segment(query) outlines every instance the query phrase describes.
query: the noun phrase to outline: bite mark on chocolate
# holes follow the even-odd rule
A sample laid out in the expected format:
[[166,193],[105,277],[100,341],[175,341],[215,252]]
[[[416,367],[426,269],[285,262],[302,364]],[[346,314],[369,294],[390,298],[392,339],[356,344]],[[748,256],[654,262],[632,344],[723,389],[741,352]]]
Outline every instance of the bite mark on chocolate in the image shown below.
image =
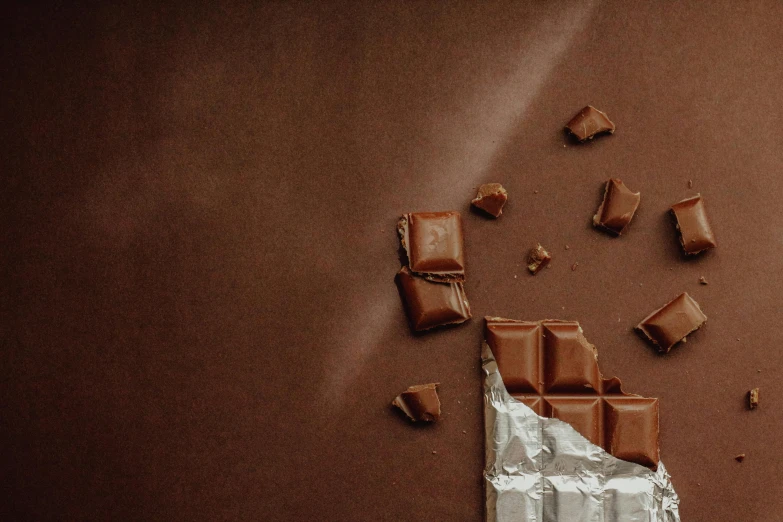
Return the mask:
[[686,293],[682,293],[667,304],[650,314],[635,327],[639,331],[662,352],[667,353],[679,342],[685,340],[686,336],[698,329],[707,321],[707,317],[702,311],[697,302]]
[[694,255],[717,246],[716,241],[707,217],[703,198],[699,195],[680,201],[672,206],[671,211],[674,216],[682,247],[686,255]]
[[439,420],[441,414],[440,403],[437,391],[439,383],[428,383],[430,384],[416,385],[410,387],[399,395],[392,401],[392,405],[398,408],[406,414],[412,422],[416,422],[420,421],[431,422]]
[[749,409],[753,410],[759,406],[760,392],[759,388],[754,388],[748,392],[748,401]]
[[541,244],[538,244],[537,246],[531,249],[528,256],[527,265],[528,270],[534,275],[549,264],[551,257]]
[[607,181],[605,185],[604,198],[593,218],[593,225],[598,228],[605,230],[616,236],[621,235],[626,229],[630,223],[640,203],[640,193],[631,191],[620,179],[612,178]]
[[588,105],[572,118],[565,127],[566,131],[580,142],[592,139],[597,135],[604,133],[613,134],[616,128],[614,123],[610,121],[606,114],[592,106]]
[[496,218],[502,214],[502,210],[508,198],[507,190],[499,183],[482,184],[478,191],[476,198],[471,201],[472,206],[480,209]]

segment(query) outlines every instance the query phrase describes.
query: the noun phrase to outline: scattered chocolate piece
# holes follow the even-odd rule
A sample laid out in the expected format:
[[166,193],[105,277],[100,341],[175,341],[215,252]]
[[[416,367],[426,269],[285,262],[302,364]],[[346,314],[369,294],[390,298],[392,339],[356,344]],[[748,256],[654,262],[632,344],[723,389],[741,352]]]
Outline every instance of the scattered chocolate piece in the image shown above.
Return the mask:
[[399,219],[397,227],[401,243],[407,254],[409,269],[431,281],[448,282],[461,282],[465,279],[462,224],[460,213],[453,211],[446,212],[426,212],[405,214]]
[[578,266],[578,262],[576,262],[572,265],[571,270],[574,271],[576,270]]
[[462,283],[446,283],[432,282],[420,277],[413,275],[407,267],[402,267],[397,276],[401,287],[406,309],[412,328],[417,332],[444,325],[462,323],[471,317],[469,304]]
[[635,193],[626,187],[621,180],[612,178],[606,182],[605,189],[604,198],[593,218],[593,225],[597,227],[602,228],[618,236],[622,234],[631,221],[640,202],[640,192]]
[[687,335],[701,327],[706,322],[707,318],[700,308],[697,302],[686,293],[683,293],[645,318],[636,328],[640,331],[662,352],[668,352],[677,343],[685,339]]
[[578,322],[572,321],[547,320],[532,322],[486,317],[485,341],[491,349],[506,388],[513,397],[529,407],[538,415],[559,419],[570,424],[578,432],[616,457],[656,469],[659,458],[658,425],[658,399],[625,394],[618,378],[605,379],[601,376],[597,361],[597,350],[585,338]]
[[579,141],[583,142],[601,133],[613,133],[616,127],[609,119],[607,115],[601,111],[591,106],[587,106],[580,111],[577,115],[572,118],[566,126],[566,130]]
[[565,250],[569,250],[569,245],[565,245]]
[[498,183],[482,184],[478,191],[476,198],[470,202],[473,206],[482,210],[496,218],[502,214],[502,209],[508,199],[507,190]]
[[754,388],[748,392],[749,408],[752,410],[758,407],[759,403],[759,388]]
[[425,421],[430,422],[438,420],[440,416],[440,402],[437,393],[438,382],[428,384],[412,386],[395,398],[392,405],[403,411],[413,422],[420,421]]
[[715,239],[707,218],[703,199],[699,194],[679,202],[672,206],[671,210],[676,220],[676,227],[680,234],[680,240],[686,255],[693,255],[716,246]]
[[703,285],[708,285],[708,282],[703,275],[699,279],[699,283]]
[[529,271],[534,275],[549,264],[551,257],[547,251],[543,248],[541,244],[539,244],[531,250],[528,256],[527,265]]
[[687,184],[689,189],[693,187],[693,181],[689,179]]
[[745,458],[746,455],[743,453],[738,455],[734,458],[739,462],[742,462]]

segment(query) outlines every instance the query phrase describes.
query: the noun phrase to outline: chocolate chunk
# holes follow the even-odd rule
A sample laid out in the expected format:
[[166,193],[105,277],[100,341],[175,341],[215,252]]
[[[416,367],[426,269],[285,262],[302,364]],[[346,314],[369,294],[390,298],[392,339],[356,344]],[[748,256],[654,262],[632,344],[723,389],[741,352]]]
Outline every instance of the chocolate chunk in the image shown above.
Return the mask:
[[742,462],[745,458],[746,455],[743,453],[738,455],[734,458],[739,462]]
[[453,211],[447,212],[426,212],[405,214],[398,222],[398,231],[402,245],[406,251],[410,270],[432,281],[451,282],[460,282],[465,280],[462,225],[460,213]]
[[571,119],[566,126],[566,130],[580,142],[590,139],[599,134],[604,133],[613,133],[616,127],[609,119],[607,115],[601,111],[591,106],[587,106]]
[[593,218],[593,222],[594,226],[602,228],[618,236],[623,233],[633,217],[635,212],[639,205],[640,199],[640,192],[634,193],[625,186],[621,180],[617,179],[610,179],[606,182],[604,198]]
[[673,300],[644,319],[636,328],[640,331],[662,352],[668,352],[677,343],[684,340],[688,334],[698,329],[706,322],[707,318],[698,305],[687,293],[682,293]]
[[748,400],[750,410],[757,408],[759,404],[760,395],[759,388],[754,388],[748,392]]
[[528,270],[534,275],[549,264],[551,257],[547,251],[539,244],[529,252],[527,263]]
[[392,405],[403,411],[413,422],[420,421],[425,421],[430,422],[438,420],[440,416],[440,403],[437,392],[438,383],[429,383],[431,384],[418,385],[412,386],[395,398]]
[[462,323],[471,317],[469,306],[462,283],[448,283],[432,282],[412,274],[407,267],[402,267],[397,276],[402,292],[411,326],[417,332],[444,325]]
[[496,218],[502,214],[502,209],[506,202],[508,197],[506,189],[499,183],[482,184],[478,191],[476,198],[470,202],[473,206],[482,210]]
[[508,392],[539,415],[559,419],[570,424],[578,432],[616,457],[656,469],[659,458],[658,427],[658,400],[625,394],[618,378],[605,379],[601,376],[597,361],[597,350],[585,338],[579,323],[572,321],[547,320],[532,322],[486,317],[485,340],[491,349]]
[[715,239],[707,218],[703,199],[699,194],[672,205],[671,210],[675,217],[677,230],[680,234],[680,240],[686,255],[693,255],[716,246]]

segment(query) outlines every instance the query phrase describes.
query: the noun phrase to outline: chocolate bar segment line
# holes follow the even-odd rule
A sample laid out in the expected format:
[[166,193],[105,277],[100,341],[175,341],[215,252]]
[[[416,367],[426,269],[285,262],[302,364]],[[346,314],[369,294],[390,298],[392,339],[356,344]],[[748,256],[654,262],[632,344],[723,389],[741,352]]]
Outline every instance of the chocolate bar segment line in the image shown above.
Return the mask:
[[398,231],[402,245],[406,252],[410,270],[432,281],[449,282],[462,282],[465,278],[462,221],[459,212],[450,211],[446,212],[425,212],[404,214],[398,221]]
[[676,221],[676,227],[680,235],[680,242],[686,255],[694,255],[717,246],[716,241],[707,217],[704,201],[699,193],[695,197],[688,198],[673,205],[671,209]]
[[604,379],[599,372],[595,347],[586,340],[579,324],[574,321],[547,320],[532,322],[486,317],[485,341],[491,350],[504,383],[511,396],[528,406],[540,416],[556,418],[568,423],[586,438],[616,456],[655,469],[658,462],[658,401],[624,393],[618,378]]
[[462,323],[471,317],[470,307],[466,297],[462,283],[442,283],[429,281],[421,277],[416,276],[406,267],[402,267],[397,275],[411,327],[416,331],[427,330],[439,326]]
[[682,293],[671,301],[649,315],[637,325],[636,329],[640,331],[662,352],[669,352],[674,345],[685,340],[686,336],[698,329],[707,321],[707,317],[702,311],[697,302],[686,293]]

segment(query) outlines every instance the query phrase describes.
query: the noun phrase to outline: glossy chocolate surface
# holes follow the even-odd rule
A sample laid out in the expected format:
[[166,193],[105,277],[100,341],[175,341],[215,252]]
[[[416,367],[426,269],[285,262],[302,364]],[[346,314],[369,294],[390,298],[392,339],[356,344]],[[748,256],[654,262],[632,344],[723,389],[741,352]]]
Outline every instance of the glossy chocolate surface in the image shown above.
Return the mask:
[[508,198],[507,190],[499,183],[488,183],[480,186],[476,197],[470,202],[473,206],[482,210],[488,214],[496,218],[502,214],[502,210]]
[[398,408],[413,422],[421,421],[430,422],[436,421],[440,418],[441,412],[441,407],[439,398],[437,392],[438,383],[430,383],[428,384],[411,386],[407,390],[396,397],[392,403],[392,405]]
[[668,352],[677,343],[685,340],[686,336],[698,329],[707,321],[707,317],[702,311],[697,302],[686,293],[683,293],[645,318],[636,328],[642,332],[661,352]]
[[433,282],[413,274],[407,267],[403,267],[397,274],[397,279],[400,286],[408,317],[412,328],[416,331],[421,331],[444,325],[462,323],[471,317],[470,309],[462,283],[447,283]]
[[507,389],[512,395],[540,415],[559,419],[569,423],[579,432],[595,444],[601,446],[616,457],[656,469],[659,458],[658,425],[658,400],[623,393],[618,378],[603,379],[598,368],[597,350],[585,339],[578,322],[550,320],[531,322],[486,317],[485,338],[492,350]]
[[424,212],[405,214],[398,222],[398,231],[402,245],[406,251],[410,270],[432,281],[453,282],[465,280],[462,221],[459,212]]
[[605,189],[604,198],[593,219],[594,226],[601,228],[615,235],[621,235],[625,230],[631,221],[640,203],[640,192],[635,193],[628,189],[621,180],[612,178],[606,182]]
[[682,246],[685,253],[691,255],[716,247],[715,238],[708,220],[703,199],[700,194],[679,202],[671,207],[676,220]]
[[605,113],[591,106],[587,106],[574,116],[566,126],[566,130],[577,140],[581,142],[592,139],[597,135],[605,133],[613,133],[616,127],[609,119]]

